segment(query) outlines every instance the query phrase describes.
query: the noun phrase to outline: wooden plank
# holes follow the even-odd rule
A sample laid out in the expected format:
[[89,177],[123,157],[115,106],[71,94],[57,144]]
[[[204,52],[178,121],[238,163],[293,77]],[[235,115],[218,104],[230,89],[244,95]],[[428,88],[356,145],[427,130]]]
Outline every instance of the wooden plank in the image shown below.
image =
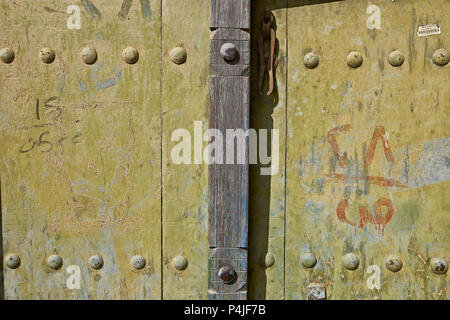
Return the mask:
[[[208,280],[207,270],[208,260],[208,167],[206,163],[201,161],[195,163],[194,158],[195,146],[190,158],[190,163],[175,164],[172,158],[172,150],[180,142],[172,140],[172,135],[176,129],[184,129],[190,136],[189,146],[193,146],[197,133],[194,128],[195,121],[199,121],[204,132],[208,127],[208,111],[209,107],[208,90],[208,60],[210,48],[210,38],[209,24],[210,2],[202,0],[178,1],[164,0],[162,10],[162,46],[163,54],[162,77],[163,143],[163,170],[162,174],[163,182],[163,299],[206,299]],[[169,56],[171,49],[178,46],[183,47],[187,53],[187,61],[179,65],[172,62]],[[177,270],[174,266],[174,257],[184,257],[187,261],[187,269]],[[202,144],[202,132],[199,137]]]
[[[242,149],[244,158],[238,162],[235,150],[224,150],[224,159],[233,152],[234,159],[229,163],[216,163],[210,164],[209,171],[209,245],[211,249],[210,254],[209,277],[209,299],[246,299],[247,263],[248,193],[248,141],[244,136],[242,140],[237,139]],[[218,1],[212,0],[211,26],[212,30],[220,28],[212,33],[210,63],[211,67],[210,82],[210,128],[219,130],[225,136],[227,129],[242,129],[245,134],[249,127],[249,73],[245,70],[249,63],[249,35],[241,28],[248,28],[250,24],[250,2],[245,0],[239,1],[234,0]],[[223,43],[233,43],[239,51],[238,61],[232,63],[225,63],[220,55],[220,49]],[[233,283],[227,284],[218,278],[217,274],[222,267],[232,267],[236,270],[237,278]],[[224,146],[231,143],[227,141]]]
[[[209,180],[210,188],[210,247],[232,247],[247,248],[248,172],[248,164],[211,164]],[[248,78],[239,76],[212,77],[210,82],[212,95],[211,97],[210,126],[223,132],[229,129],[248,128],[248,110],[245,106],[248,102],[248,97],[243,101],[242,94],[248,91]],[[248,154],[244,161],[248,163]],[[249,146],[245,145],[246,151]],[[226,157],[226,151],[223,156]]]
[[[308,6],[297,6],[298,1],[289,0],[288,13],[289,39],[287,143],[286,299],[307,299],[307,286],[322,284],[329,299],[449,299],[447,276],[431,272],[431,258],[449,258],[448,197],[450,174],[447,164],[449,137],[448,115],[450,92],[442,87],[448,80],[449,66],[436,66],[431,59],[438,48],[450,48],[449,32],[422,38],[417,36],[418,26],[430,23],[443,25],[449,20],[450,4],[447,0],[398,2],[375,0],[370,2],[355,0],[325,3]],[[346,62],[348,52],[358,50],[363,56],[363,64],[357,68],[350,68]],[[389,271],[386,257],[396,254],[404,263],[399,272]],[[319,55],[319,65],[313,69],[305,68],[303,58],[310,51]],[[357,270],[345,269],[343,256],[350,253],[360,258]],[[405,61],[401,66],[393,67],[387,57],[394,50],[402,51]],[[302,265],[302,254],[312,252],[318,260],[312,269]]]
[[[249,299],[284,299],[284,260],[285,186],[285,157],[286,105],[287,41],[287,1],[263,0],[265,1],[254,1],[252,9],[252,73],[250,127],[256,130],[278,130],[279,139],[278,146],[274,143],[268,143],[268,153],[272,156],[271,164],[262,164],[250,165],[249,240],[249,255],[248,294]],[[258,94],[258,80],[259,64],[258,41],[257,35],[260,31],[264,13],[266,8],[271,11],[274,16],[274,25],[276,29],[275,74],[275,85],[274,92],[269,96]],[[262,175],[261,169],[272,167],[273,175]],[[276,151],[278,155],[278,170],[275,171],[276,160],[274,159]],[[268,91],[268,80],[266,76],[264,92]],[[273,133],[268,132],[268,142]]]
[[211,21],[210,25],[211,29],[222,28],[227,28],[250,29],[250,12],[251,0],[211,0]]
[[[246,299],[247,273],[247,250],[240,248],[215,248],[211,249],[209,260],[209,298],[213,300],[242,300]],[[223,266],[231,266],[236,270],[237,278],[235,282],[226,285],[218,276],[217,271]]]
[[[2,37],[0,47],[13,47],[17,58],[10,64],[0,63],[0,75],[2,103],[0,107],[1,191],[4,254],[17,253],[22,260],[18,269],[5,268],[5,299],[161,299],[161,270],[160,119],[160,0],[151,0],[144,14],[136,1],[131,7],[125,20],[118,19],[122,1],[99,0],[79,2],[81,29],[68,29],[66,9],[75,1],[26,1],[14,2],[2,0],[0,30]],[[87,45],[95,47],[99,58],[93,66],[81,62],[80,50]],[[80,290],[67,287],[69,266],[79,266],[81,274]],[[139,51],[139,61],[132,66],[121,60],[122,49],[131,45]],[[52,48],[56,54],[55,62],[47,65],[39,60],[38,53],[43,46]],[[63,267],[55,271],[47,266],[47,256],[58,253],[63,259]],[[135,271],[130,264],[130,258],[138,253],[146,259],[145,269]],[[89,267],[89,258],[96,254],[102,255],[104,262],[103,268],[97,271]],[[96,10],[82,3],[95,3]],[[90,16],[101,11],[101,18]]]

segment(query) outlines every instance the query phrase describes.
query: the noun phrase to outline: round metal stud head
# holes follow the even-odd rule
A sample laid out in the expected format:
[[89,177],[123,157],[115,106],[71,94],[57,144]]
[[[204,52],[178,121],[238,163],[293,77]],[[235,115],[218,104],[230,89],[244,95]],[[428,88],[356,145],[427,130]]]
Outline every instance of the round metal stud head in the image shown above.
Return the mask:
[[49,267],[54,270],[57,270],[61,268],[63,264],[63,259],[58,255],[52,255],[48,257],[47,262]]
[[308,252],[301,255],[301,261],[304,267],[308,268],[312,268],[316,265],[317,261],[317,259],[315,255],[312,253]]
[[181,271],[186,269],[188,265],[188,262],[186,258],[182,256],[176,256],[173,260],[173,265],[176,270]]
[[146,264],[146,260],[140,255],[136,255],[131,258],[130,262],[134,269],[139,270],[143,269],[144,268]]
[[89,258],[89,263],[92,269],[98,270],[102,268],[104,263],[102,256],[98,255],[94,255]]
[[221,46],[220,50],[220,54],[225,61],[230,62],[231,62],[237,58],[239,53],[234,43],[225,43]]
[[175,47],[169,52],[169,56],[171,60],[171,61],[177,64],[182,64],[186,61],[187,57],[187,53],[185,49],[181,47]]
[[306,68],[312,69],[317,67],[319,63],[319,57],[316,53],[310,52],[304,56],[304,64]]
[[230,266],[224,266],[219,269],[218,274],[219,278],[226,284],[230,284],[238,277],[234,268]]
[[273,266],[275,262],[275,257],[272,252],[268,252],[265,254],[264,261],[264,266],[267,268],[269,268]]
[[398,50],[394,50],[396,51],[392,51],[389,55],[388,60],[391,65],[396,67],[400,66],[404,63],[405,59],[403,53]]
[[433,61],[436,65],[440,66],[444,66],[448,64],[450,60],[450,51],[449,51],[446,49],[442,48],[437,50],[433,53]]
[[439,274],[444,274],[446,273],[448,269],[448,265],[446,261],[444,259],[438,258],[435,258],[431,259],[431,269],[434,273]]
[[11,63],[15,59],[15,55],[14,51],[10,48],[2,48],[0,51],[0,60],[5,63],[7,64]]
[[388,269],[393,272],[397,272],[398,271],[402,268],[403,264],[401,259],[399,256],[395,255],[389,255],[385,260],[385,264],[387,268]]
[[346,60],[348,65],[353,68],[357,68],[362,65],[363,61],[363,58],[361,53],[357,51],[352,51],[347,55]]
[[21,261],[19,256],[16,254],[7,254],[5,258],[5,263],[9,269],[17,269],[20,265]]
[[97,60],[97,53],[95,48],[91,47],[86,47],[82,49],[81,53],[81,57],[83,62],[90,65],[95,63]]
[[122,52],[122,60],[129,64],[134,64],[138,61],[139,57],[139,55],[138,51],[134,48],[129,46],[130,47],[126,47]]
[[50,48],[44,47],[46,48],[42,48],[39,52],[39,57],[41,61],[47,64],[51,64],[55,59],[55,52]]
[[343,265],[346,269],[350,270],[354,270],[358,268],[359,264],[359,257],[352,253],[347,253],[349,254],[344,255],[342,259]]

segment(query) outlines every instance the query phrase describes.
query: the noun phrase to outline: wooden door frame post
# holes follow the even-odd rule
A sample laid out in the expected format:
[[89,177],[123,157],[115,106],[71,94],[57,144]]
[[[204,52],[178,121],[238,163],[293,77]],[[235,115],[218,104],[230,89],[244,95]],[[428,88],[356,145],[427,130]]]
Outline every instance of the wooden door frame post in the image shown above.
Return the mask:
[[242,129],[246,135],[249,128],[249,104],[250,36],[250,12],[251,0],[211,0],[211,15],[210,88],[210,128],[219,130],[222,134],[224,142],[223,164],[214,163],[209,165],[209,244],[210,248],[208,270],[209,274],[208,295],[209,299],[237,299],[242,300],[247,298],[248,187],[249,176],[248,165],[248,137],[233,140],[233,145],[242,143],[244,147],[245,158],[240,163],[235,151],[233,164],[226,164],[227,152],[226,129]]

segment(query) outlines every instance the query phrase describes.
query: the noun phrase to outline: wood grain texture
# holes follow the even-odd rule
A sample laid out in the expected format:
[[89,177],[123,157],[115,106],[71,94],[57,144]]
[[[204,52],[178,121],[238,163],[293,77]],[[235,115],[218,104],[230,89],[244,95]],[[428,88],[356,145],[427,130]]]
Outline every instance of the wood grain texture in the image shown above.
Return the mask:
[[222,28],[227,28],[250,29],[250,20],[251,0],[211,0],[211,24],[210,22],[211,29]]
[[[209,299],[216,300],[242,300],[246,299],[247,275],[247,250],[240,248],[213,248],[210,253],[209,262]],[[231,266],[235,269],[237,276],[236,281],[227,285],[218,277],[217,272],[222,266]]]
[[[239,143],[244,146],[244,161],[238,163],[236,153],[231,164],[211,164],[209,170],[209,230],[210,262],[209,299],[246,299],[247,263],[248,192],[248,139],[244,137]],[[247,32],[242,30],[250,26],[250,2],[245,0],[237,1],[233,0],[219,1],[213,0],[211,8],[211,29],[215,30],[212,35],[210,61],[211,68],[210,77],[210,128],[220,130],[224,136],[227,129],[241,129],[246,133],[249,127],[249,76],[248,69],[250,60],[249,51],[249,36]],[[238,278],[235,284],[224,284],[217,277],[218,270],[227,263],[233,264],[240,260],[238,271]],[[219,52],[221,45],[227,41],[235,44],[239,51],[238,60],[232,63],[225,63]],[[224,150],[224,160],[227,156],[229,150]]]
[[[210,247],[236,247],[247,248],[248,176],[248,164],[211,164],[209,173],[210,191]],[[246,130],[248,126],[248,97],[244,96],[248,91],[248,77],[240,77],[231,76],[227,77],[212,77],[210,82],[211,100],[210,126],[223,132],[227,129],[233,129],[240,128]],[[247,150],[245,160],[248,163]],[[246,151],[249,145],[245,144]]]

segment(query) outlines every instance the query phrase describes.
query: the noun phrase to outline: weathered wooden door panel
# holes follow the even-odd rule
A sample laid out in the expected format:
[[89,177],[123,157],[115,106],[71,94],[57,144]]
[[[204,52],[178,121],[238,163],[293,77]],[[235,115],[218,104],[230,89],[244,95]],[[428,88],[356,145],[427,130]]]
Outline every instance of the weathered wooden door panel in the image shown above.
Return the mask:
[[[209,123],[209,72],[220,78],[223,70],[234,72],[233,65],[209,71],[209,57],[215,69],[215,51],[210,52],[210,39],[225,34],[241,34],[236,41],[247,42],[247,26],[223,24],[219,33],[209,31],[211,1],[130,0],[30,1],[0,1],[0,48],[13,48],[16,58],[8,62],[8,53],[2,50],[0,66],[0,163],[4,291],[5,299],[203,299],[208,297],[208,270],[223,292],[211,285],[209,295],[216,298],[244,297],[247,291],[244,276],[237,291],[217,280],[214,254],[240,264],[238,272],[246,273],[246,237],[241,241],[208,242],[208,211],[211,189],[207,163],[194,155]],[[262,174],[263,165],[250,166],[248,298],[287,299],[322,298],[326,293],[327,299],[448,299],[446,269],[448,254],[448,138],[447,119],[449,107],[448,66],[432,62],[437,49],[449,47],[448,26],[450,3],[444,0],[406,1],[257,0],[252,2],[252,80],[250,128],[268,130],[269,141],[277,130],[277,142],[269,142],[272,175]],[[268,96],[258,94],[259,61],[258,39],[265,8],[273,13],[276,36],[274,92]],[[178,128],[191,137],[191,164],[173,163],[173,134]],[[129,64],[121,58],[123,49],[130,46],[140,53],[137,62]],[[81,49],[96,48],[97,59],[90,64],[83,62]],[[432,28],[417,36],[418,27],[429,23],[440,25],[440,32]],[[219,112],[231,94],[226,91],[217,104]],[[214,217],[224,218],[223,211],[230,203],[218,207]],[[238,11],[246,1],[232,1]],[[128,59],[136,52],[128,48]],[[245,218],[239,225],[245,230]]]
[[[287,19],[288,33],[287,135],[286,180],[286,299],[303,299],[309,296],[308,286],[312,284],[320,291],[324,286],[328,299],[448,299],[446,275],[432,272],[438,258],[445,262],[448,257],[448,193],[449,183],[448,154],[449,66],[439,66],[433,62],[433,55],[439,48],[449,48],[448,22],[450,17],[450,4],[447,0],[427,1],[342,1],[300,6],[296,0],[288,1]],[[441,34],[418,37],[418,27],[431,23],[441,26]],[[396,272],[390,271],[399,266],[397,258],[387,259],[391,254],[402,261],[402,268]],[[358,56],[363,58],[362,64],[358,66]],[[395,50],[401,51],[399,55],[390,55]],[[403,56],[404,62],[398,66]]]
[[[192,1],[182,4],[178,1],[85,0],[81,1],[24,1],[20,3],[1,2],[1,47],[15,50],[15,59],[10,63],[0,62],[1,96],[1,180],[5,299],[190,299],[207,297],[208,242],[207,234],[208,186],[207,166],[202,163],[179,165],[173,163],[171,152],[176,142],[172,141],[172,133],[178,129],[185,129],[195,138],[194,121],[200,121],[200,130],[208,127],[208,73],[210,37],[209,23],[210,1]],[[90,64],[83,62],[81,52],[84,47],[95,48],[98,57]],[[55,54],[55,60],[48,64],[40,60],[39,51],[43,48],[51,48]],[[138,53],[138,60],[126,62],[121,55],[125,47],[133,47]],[[47,260],[52,255],[59,255],[63,264],[55,270],[50,267]],[[103,264],[98,270],[90,266],[90,258],[96,255],[102,256]],[[15,257],[20,257],[20,264],[14,265]],[[133,59],[133,50],[129,50],[129,58]]]
[[[1,1],[1,21],[2,47],[11,47],[15,52],[15,60],[9,64],[1,63],[1,163],[3,242],[5,255],[15,253],[21,258],[20,267],[16,269],[5,268],[5,299],[71,299],[158,299],[161,295],[161,269],[160,114],[160,1],[143,1],[143,6],[121,7],[121,1],[76,1],[76,7],[69,7],[74,1]],[[121,60],[122,49],[133,46],[140,54],[136,64],[128,64]],[[97,50],[97,61],[91,65],[83,63],[80,51],[88,46]],[[51,48],[57,57],[49,64],[41,62],[39,54],[43,47]],[[138,271],[129,264],[133,255],[141,255],[146,261],[146,267]],[[103,267],[98,271],[89,266],[90,256],[99,255],[103,258]],[[62,258],[62,265],[56,270],[50,269],[47,260],[53,254]],[[76,280],[79,269],[80,281]]]
[[[210,1],[199,0],[189,1],[171,1],[165,0],[162,7],[162,47],[163,61],[162,68],[163,168],[163,277],[163,299],[207,299],[208,289],[208,164],[194,159],[195,148],[194,139],[201,142],[203,133],[208,128],[209,92],[208,88],[210,37],[209,23],[210,11]],[[172,134],[178,129],[186,130],[192,139],[191,164],[174,164],[172,157],[172,149],[180,141],[172,141]],[[187,53],[186,62],[179,65],[172,62],[169,57],[172,49],[178,46],[184,48]]]
[[[277,1],[269,0],[257,1],[252,1],[252,21],[251,100],[250,127],[256,130],[267,130],[268,155],[273,157],[271,164],[264,164],[250,165],[249,238],[249,288],[248,299],[284,299],[284,256],[285,216],[285,148],[286,114],[287,28],[287,0]],[[268,96],[266,94],[260,95],[258,91],[259,56],[258,47],[258,36],[261,31],[264,15],[266,8],[270,11],[274,18],[273,26],[276,31],[275,64],[274,76],[275,84],[273,93]],[[277,146],[271,143],[273,134],[272,130],[277,130],[279,141]],[[272,167],[273,175],[261,175],[262,170]],[[267,74],[264,83],[263,93],[267,93],[268,89]],[[273,158],[278,158],[278,167],[275,169],[276,162]],[[268,56],[268,47],[264,52]]]

